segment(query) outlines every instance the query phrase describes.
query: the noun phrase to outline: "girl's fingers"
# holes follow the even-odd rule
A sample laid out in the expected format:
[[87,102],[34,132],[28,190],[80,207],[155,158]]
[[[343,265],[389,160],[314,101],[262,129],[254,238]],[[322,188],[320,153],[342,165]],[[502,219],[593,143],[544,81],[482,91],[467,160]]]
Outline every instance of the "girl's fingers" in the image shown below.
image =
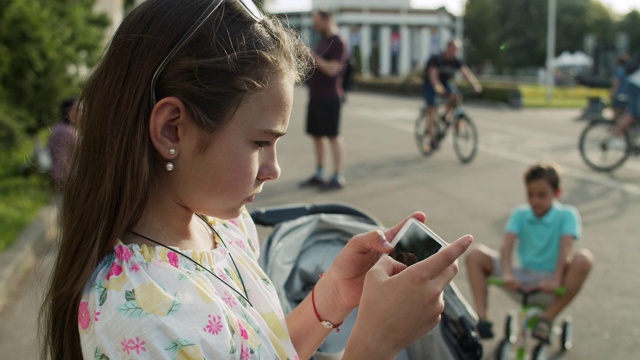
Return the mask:
[[387,229],[384,233],[384,234],[386,238],[389,242],[392,241],[395,236],[404,224],[410,218],[414,218],[419,221],[423,223],[426,219],[426,215],[422,212],[414,212],[413,214],[391,228]]
[[453,243],[443,249],[429,258],[417,263],[411,267],[417,270],[424,271],[424,273],[432,277],[442,272],[456,261],[469,247],[473,241],[473,237],[470,235],[464,235]]
[[407,266],[387,256],[384,256],[373,266],[369,273],[381,279],[384,279],[390,277],[399,273],[407,267]]
[[373,249],[382,253],[392,253],[393,247],[389,244],[407,220],[412,217],[422,222],[424,222],[426,218],[425,214],[421,212],[416,212],[406,218],[401,222],[393,227],[384,231],[380,230],[375,230],[355,236],[348,242],[356,246],[356,252],[365,253]]

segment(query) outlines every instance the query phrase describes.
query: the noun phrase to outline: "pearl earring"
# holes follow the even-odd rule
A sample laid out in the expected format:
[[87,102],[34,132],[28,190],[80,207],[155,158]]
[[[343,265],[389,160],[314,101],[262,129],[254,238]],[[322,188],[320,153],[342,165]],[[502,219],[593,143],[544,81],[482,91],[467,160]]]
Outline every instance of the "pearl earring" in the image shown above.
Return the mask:
[[[167,161],[165,165],[165,169],[170,172],[171,171],[174,169],[174,165],[171,161]],[[169,156],[170,155],[174,156],[177,152],[178,151],[174,148],[172,147],[168,149]]]

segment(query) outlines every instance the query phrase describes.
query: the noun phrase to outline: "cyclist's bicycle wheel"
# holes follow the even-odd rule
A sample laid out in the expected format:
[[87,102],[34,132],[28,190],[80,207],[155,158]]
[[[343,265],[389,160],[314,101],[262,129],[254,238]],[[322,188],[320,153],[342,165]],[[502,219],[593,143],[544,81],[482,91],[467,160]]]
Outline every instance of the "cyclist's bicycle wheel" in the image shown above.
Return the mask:
[[614,170],[623,164],[629,156],[630,142],[629,134],[624,132],[624,144],[618,144],[613,140],[611,135],[615,125],[612,121],[604,120],[597,120],[592,122],[582,131],[579,141],[579,151],[583,159],[588,166],[595,170],[604,172]]
[[459,113],[453,125],[453,140],[455,152],[459,160],[463,163],[468,163],[473,160],[477,152],[478,142],[478,134],[476,126],[470,118],[465,113]]
[[429,135],[427,131],[427,121],[425,118],[426,112],[426,108],[421,108],[419,115],[415,122],[414,129],[414,133],[416,145],[421,153],[425,156],[429,156],[434,150],[431,146],[432,139]]

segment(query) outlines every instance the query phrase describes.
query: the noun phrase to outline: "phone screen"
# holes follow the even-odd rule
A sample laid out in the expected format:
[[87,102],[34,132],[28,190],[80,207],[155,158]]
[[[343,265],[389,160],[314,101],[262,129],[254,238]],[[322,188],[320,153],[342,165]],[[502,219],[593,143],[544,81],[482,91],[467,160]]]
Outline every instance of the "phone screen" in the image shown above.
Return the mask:
[[392,258],[409,266],[415,263],[425,259],[437,253],[446,243],[439,238],[435,233],[422,224],[415,221],[409,221],[398,234],[399,240],[394,238],[394,242],[397,240],[394,251],[390,255]]

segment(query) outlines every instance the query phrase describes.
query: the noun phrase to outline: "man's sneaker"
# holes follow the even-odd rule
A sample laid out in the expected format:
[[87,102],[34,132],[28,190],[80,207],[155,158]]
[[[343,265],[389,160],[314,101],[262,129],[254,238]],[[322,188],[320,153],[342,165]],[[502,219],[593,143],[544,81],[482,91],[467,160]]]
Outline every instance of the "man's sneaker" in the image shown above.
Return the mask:
[[426,140],[424,140],[422,144],[422,146],[425,152],[427,153],[433,150],[432,149],[430,142]]
[[346,180],[342,177],[338,177],[334,176],[331,180],[323,185],[320,190],[322,191],[326,191],[339,190],[345,187],[346,185]]
[[494,337],[494,332],[493,334],[492,328],[493,324],[489,321],[485,320],[479,320],[477,327],[478,333],[481,339],[490,339]]
[[299,184],[300,187],[316,187],[324,185],[325,183],[323,179],[315,175],[300,183]]

